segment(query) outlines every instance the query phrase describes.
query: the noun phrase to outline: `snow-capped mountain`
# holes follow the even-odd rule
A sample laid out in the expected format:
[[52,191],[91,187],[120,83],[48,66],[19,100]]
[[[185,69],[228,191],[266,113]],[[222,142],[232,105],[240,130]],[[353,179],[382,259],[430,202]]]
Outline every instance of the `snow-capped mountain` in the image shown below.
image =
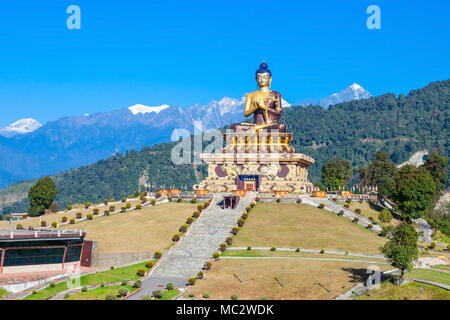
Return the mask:
[[325,98],[320,99],[316,102],[310,99],[300,104],[304,106],[314,104],[320,105],[327,108],[332,105],[353,100],[367,99],[373,96],[361,86],[353,82],[353,84],[341,91],[333,94]]
[[127,108],[135,115],[139,113],[144,114],[153,112],[158,113],[163,110],[169,108],[169,105],[164,104],[164,105],[152,107],[147,106],[140,104],[136,104]]
[[13,123],[6,127],[0,129],[0,135],[7,137],[11,137],[17,135],[24,134],[32,132],[36,130],[42,126],[39,122],[31,118],[25,118],[17,121]]

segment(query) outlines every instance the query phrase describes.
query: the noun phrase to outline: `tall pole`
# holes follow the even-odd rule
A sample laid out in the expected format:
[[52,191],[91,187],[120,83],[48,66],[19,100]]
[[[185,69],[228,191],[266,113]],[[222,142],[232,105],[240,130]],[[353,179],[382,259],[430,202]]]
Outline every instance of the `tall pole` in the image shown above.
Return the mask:
[[284,288],[284,267],[282,267],[282,288]]
[[240,264],[241,274],[240,278],[240,282],[243,283],[243,264]]

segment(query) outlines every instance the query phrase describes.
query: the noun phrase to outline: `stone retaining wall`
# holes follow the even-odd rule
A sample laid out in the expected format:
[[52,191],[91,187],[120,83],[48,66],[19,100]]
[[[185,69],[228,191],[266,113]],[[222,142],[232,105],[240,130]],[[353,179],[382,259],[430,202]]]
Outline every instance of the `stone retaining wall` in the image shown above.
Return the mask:
[[91,260],[92,260],[91,267],[101,267],[120,266],[132,263],[138,261],[150,260],[153,258],[154,252],[125,252],[109,253],[93,252]]

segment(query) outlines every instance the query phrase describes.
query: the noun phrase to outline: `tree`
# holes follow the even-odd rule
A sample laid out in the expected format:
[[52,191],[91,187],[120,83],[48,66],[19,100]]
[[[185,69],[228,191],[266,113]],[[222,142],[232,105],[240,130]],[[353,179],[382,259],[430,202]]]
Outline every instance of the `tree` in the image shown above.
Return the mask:
[[390,222],[393,218],[391,212],[387,209],[386,208],[382,210],[378,215],[379,220],[384,223],[390,223]]
[[418,259],[418,244],[417,246],[418,235],[412,226],[406,222],[403,222],[394,228],[392,234],[391,238],[385,245],[380,248],[380,250],[389,260],[393,266],[401,270],[400,280],[399,284],[402,283],[405,271],[410,271],[413,266],[413,262]]
[[418,218],[423,216],[425,211],[429,209],[432,205],[436,187],[433,179],[430,173],[425,168],[417,168],[412,165],[404,165],[397,173],[394,177],[391,187],[392,200],[396,203],[395,209],[401,212],[406,217]]
[[29,216],[37,216],[45,213],[45,210],[49,208],[58,193],[58,191],[54,182],[49,176],[40,179],[31,187],[28,194],[30,201],[30,206],[28,210]]
[[378,196],[381,200],[382,197],[390,197],[390,186],[393,180],[393,177],[397,171],[397,169],[395,165],[392,161],[387,153],[381,151],[377,151],[374,158],[367,168],[359,168],[359,174],[360,180],[364,185],[368,185],[377,186],[378,192]]
[[347,185],[348,181],[352,175],[351,165],[349,161],[341,159],[336,157],[326,162],[322,167],[322,171],[321,178],[323,182],[326,186],[332,190],[336,190],[340,187]]
[[444,156],[440,156],[436,150],[433,150],[428,157],[422,167],[429,171],[433,178],[436,185],[436,192],[438,196],[445,187],[447,183],[448,175],[447,176],[448,157]]

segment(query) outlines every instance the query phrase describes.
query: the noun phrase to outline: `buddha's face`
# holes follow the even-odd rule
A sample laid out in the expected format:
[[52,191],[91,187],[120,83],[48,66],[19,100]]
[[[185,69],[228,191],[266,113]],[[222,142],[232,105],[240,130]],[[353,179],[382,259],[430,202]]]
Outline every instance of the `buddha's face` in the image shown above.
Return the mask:
[[258,87],[262,88],[263,87],[269,87],[271,83],[272,78],[271,78],[270,74],[266,72],[267,73],[257,73],[256,76],[256,81],[258,85]]

